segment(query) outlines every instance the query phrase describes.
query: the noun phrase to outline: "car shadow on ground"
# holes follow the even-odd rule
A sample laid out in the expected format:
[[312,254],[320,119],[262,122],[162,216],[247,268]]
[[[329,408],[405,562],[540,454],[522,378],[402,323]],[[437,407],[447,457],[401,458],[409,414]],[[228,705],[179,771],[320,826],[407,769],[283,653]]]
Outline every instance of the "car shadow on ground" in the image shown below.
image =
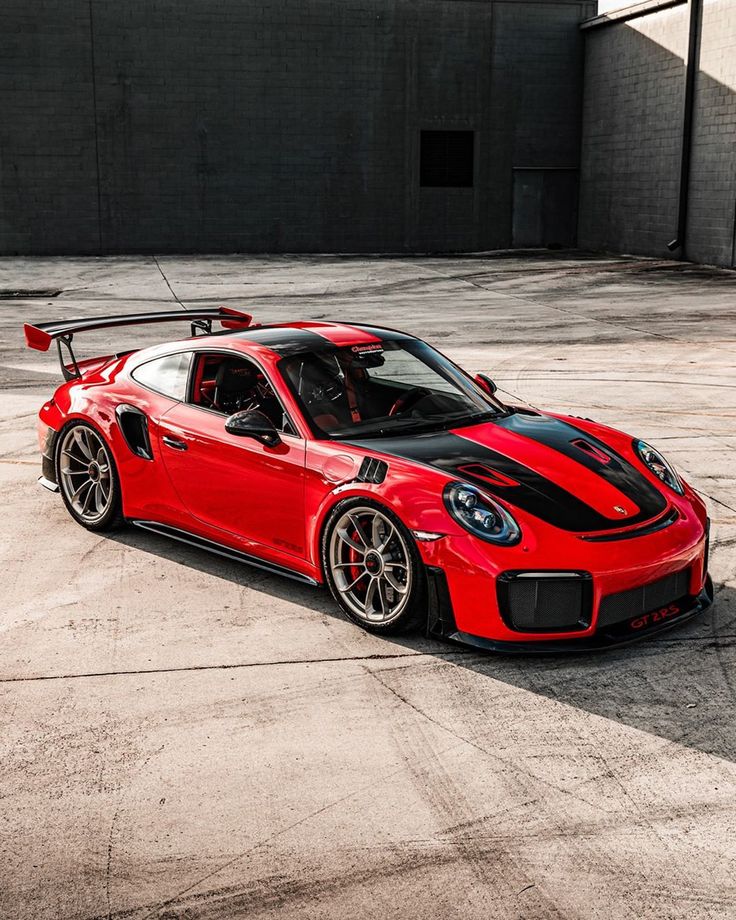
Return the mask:
[[301,605],[311,610],[339,617],[340,613],[328,591],[284,576],[280,576],[247,564],[233,561],[221,556],[133,526],[128,526],[121,530],[106,534],[108,538],[118,543],[180,564],[205,575],[231,582],[285,601]]
[[[606,651],[548,655],[509,655],[483,652],[414,634],[385,640],[387,657],[401,649],[427,655],[441,661],[578,708],[692,748],[736,762],[736,588],[717,584],[714,606],[690,622],[633,645]],[[344,618],[329,592],[265,572],[131,527],[111,536],[115,541],[180,564],[214,578],[225,579],[329,617]]]
[[[464,657],[449,656],[453,663],[483,675],[692,748],[736,762],[736,589],[716,584],[716,597],[713,606],[692,621],[635,644],[605,651],[560,655],[515,656],[469,653]],[[446,653],[438,648],[436,655],[441,658]]]

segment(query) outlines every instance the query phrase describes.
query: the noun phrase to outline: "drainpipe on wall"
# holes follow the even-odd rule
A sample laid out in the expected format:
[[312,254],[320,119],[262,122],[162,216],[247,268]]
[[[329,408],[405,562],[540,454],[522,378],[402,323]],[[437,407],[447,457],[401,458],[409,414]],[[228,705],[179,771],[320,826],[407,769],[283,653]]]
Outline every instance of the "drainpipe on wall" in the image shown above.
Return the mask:
[[685,92],[683,116],[682,141],[677,226],[677,236],[666,246],[672,252],[679,250],[678,259],[686,260],[686,242],[688,211],[694,101],[697,75],[699,67],[699,58],[702,0],[689,0],[690,8],[688,46],[685,79]]

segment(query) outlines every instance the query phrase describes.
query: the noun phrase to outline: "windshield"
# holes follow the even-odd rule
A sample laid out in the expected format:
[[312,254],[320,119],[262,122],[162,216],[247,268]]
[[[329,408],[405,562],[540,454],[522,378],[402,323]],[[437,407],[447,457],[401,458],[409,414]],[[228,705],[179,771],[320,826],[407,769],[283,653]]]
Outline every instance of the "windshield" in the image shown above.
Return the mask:
[[501,414],[503,407],[480,389],[457,367],[425,343],[411,339],[395,341],[391,340],[296,354],[282,360],[279,366],[306,417],[317,434],[339,439],[387,436],[427,430],[437,430],[478,421]]

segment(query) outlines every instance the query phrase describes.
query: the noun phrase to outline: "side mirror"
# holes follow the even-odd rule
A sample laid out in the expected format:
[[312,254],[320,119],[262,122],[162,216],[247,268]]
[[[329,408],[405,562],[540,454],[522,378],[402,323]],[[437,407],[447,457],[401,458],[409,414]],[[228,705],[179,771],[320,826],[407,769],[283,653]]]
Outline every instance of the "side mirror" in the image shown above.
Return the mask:
[[489,395],[493,397],[497,390],[497,387],[494,381],[487,375],[480,373],[475,376],[474,380],[478,386],[485,391]]
[[244,410],[235,413],[226,419],[225,430],[230,434],[243,437],[250,437],[263,444],[270,447],[278,446],[281,442],[280,434],[266,415],[258,410]]

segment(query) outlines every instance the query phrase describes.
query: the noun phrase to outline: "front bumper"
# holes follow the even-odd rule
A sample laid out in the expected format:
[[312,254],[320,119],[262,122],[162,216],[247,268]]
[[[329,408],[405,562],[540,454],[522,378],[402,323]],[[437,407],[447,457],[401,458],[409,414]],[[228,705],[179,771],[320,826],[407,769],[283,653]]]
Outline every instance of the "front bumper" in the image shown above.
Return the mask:
[[626,622],[603,628],[590,635],[574,638],[514,641],[485,638],[457,629],[445,580],[441,570],[434,568],[428,572],[429,590],[429,607],[428,634],[433,637],[455,642],[485,650],[510,654],[553,654],[576,653],[622,647],[661,633],[690,620],[707,609],[713,603],[713,587],[710,575],[706,576],[705,583],[698,595],[691,597],[677,614],[657,620],[649,620],[645,626],[635,627]]
[[[515,652],[555,652],[592,650],[628,644],[682,623],[706,609],[713,600],[712,586],[708,575],[708,524],[704,511],[693,508],[664,530],[634,539],[590,545],[582,540],[561,536],[553,541],[492,552],[469,538],[454,536],[421,545],[428,576],[430,605],[427,634],[482,648]],[[554,607],[548,607],[541,589],[534,595],[536,610],[545,612],[525,621],[511,618],[503,585],[515,571],[533,582],[539,576],[546,581],[562,575],[585,579],[585,616],[566,617],[556,626]],[[564,598],[557,597],[558,609],[576,611]],[[665,586],[675,581],[678,592],[667,595]]]

